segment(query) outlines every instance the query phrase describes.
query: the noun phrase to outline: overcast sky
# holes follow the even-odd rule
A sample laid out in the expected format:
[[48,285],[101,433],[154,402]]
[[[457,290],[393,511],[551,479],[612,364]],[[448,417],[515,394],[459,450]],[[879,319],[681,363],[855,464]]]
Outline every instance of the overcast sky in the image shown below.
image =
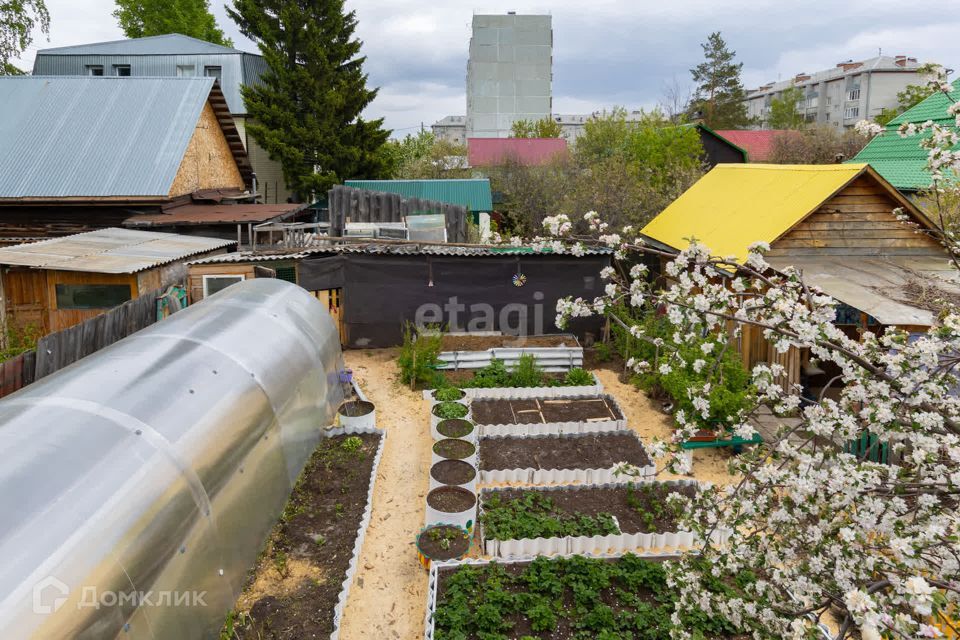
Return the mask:
[[[786,0],[555,0],[551,2],[495,1],[479,6],[457,0],[428,3],[421,0],[347,0],[347,6],[356,10],[371,84],[381,89],[366,116],[381,117],[400,136],[447,115],[465,114],[465,70],[471,18],[474,13],[551,13],[554,21],[554,112],[583,113],[618,105],[630,108],[651,107],[661,101],[666,84],[689,85],[689,69],[702,59],[700,44],[711,31],[719,30],[744,66],[743,80],[748,89],[768,81],[834,66],[839,61],[875,56],[880,48],[888,55],[905,54],[960,70],[960,12],[945,12],[943,0],[843,0]],[[31,69],[35,49],[123,38],[111,14],[113,0],[46,0],[52,16],[50,42],[39,36],[20,64]],[[221,0],[211,0],[220,25],[240,49],[256,51],[226,15]]]

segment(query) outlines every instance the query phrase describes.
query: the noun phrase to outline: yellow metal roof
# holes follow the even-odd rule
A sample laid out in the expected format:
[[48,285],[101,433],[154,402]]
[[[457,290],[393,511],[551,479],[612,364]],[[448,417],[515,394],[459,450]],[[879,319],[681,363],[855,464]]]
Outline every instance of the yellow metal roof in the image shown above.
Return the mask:
[[711,254],[723,257],[734,256],[741,262],[745,261],[748,246],[757,241],[772,242],[818,208],[824,201],[868,168],[866,164],[809,165],[718,164],[642,229],[642,233],[677,250],[685,248],[692,237],[711,250]]

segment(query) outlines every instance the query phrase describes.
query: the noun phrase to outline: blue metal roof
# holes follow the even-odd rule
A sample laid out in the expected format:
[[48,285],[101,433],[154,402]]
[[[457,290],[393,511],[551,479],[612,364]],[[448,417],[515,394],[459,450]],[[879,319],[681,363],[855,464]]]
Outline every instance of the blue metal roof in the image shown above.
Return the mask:
[[0,78],[0,192],[0,198],[41,198],[150,196],[167,197],[201,113],[213,86],[214,78],[168,78],[15,76]]
[[37,55],[163,55],[244,53],[240,50],[212,43],[192,37],[174,33],[155,36],[51,48],[38,50]]
[[493,206],[489,179],[424,179],[420,180],[344,180],[344,186],[360,189],[396,193],[409,198],[417,198],[465,206],[472,212],[492,212]]

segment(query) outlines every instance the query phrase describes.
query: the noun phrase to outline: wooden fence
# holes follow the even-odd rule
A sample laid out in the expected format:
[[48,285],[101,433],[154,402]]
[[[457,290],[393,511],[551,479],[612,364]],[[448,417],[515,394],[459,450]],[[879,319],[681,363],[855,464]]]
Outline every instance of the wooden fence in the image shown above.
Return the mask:
[[0,397],[8,395],[31,383],[132,334],[156,322],[157,318],[157,298],[163,295],[164,290],[158,290],[130,301],[82,323],[43,337],[39,340],[35,350],[24,353],[0,363]]
[[415,198],[407,198],[395,193],[366,190],[337,185],[328,192],[328,201],[330,216],[330,236],[341,236],[347,222],[366,223],[389,222],[403,222],[406,216],[427,213],[440,214],[444,215],[448,241],[460,243],[468,242],[467,225],[467,208],[459,205]]

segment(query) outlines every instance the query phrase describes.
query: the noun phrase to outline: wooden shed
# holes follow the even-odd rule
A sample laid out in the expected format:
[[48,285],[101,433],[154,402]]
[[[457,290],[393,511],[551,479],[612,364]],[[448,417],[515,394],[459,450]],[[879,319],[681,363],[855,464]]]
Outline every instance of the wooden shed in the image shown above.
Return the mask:
[[[960,296],[957,272],[949,266],[947,254],[932,232],[937,227],[916,207],[868,165],[789,165],[743,164],[717,166],[668,207],[641,231],[656,243],[675,249],[684,248],[692,237],[720,256],[734,256],[742,263],[752,242],[769,242],[768,261],[775,269],[800,268],[807,283],[816,285],[839,302],[836,323],[852,336],[866,329],[877,331],[892,325],[910,331],[924,331],[936,323],[938,297]],[[746,366],[762,361],[783,363],[788,369],[787,383],[800,382],[802,374],[814,388],[825,374],[816,367],[806,365],[807,355],[797,350],[777,355],[758,330],[746,327],[739,346]],[[900,209],[915,226],[909,226],[898,219],[893,210]]]
[[235,241],[113,228],[32,243],[0,248],[4,326],[35,327],[45,335],[75,325],[146,293],[185,281],[186,271],[184,260],[190,257],[214,255],[233,245]]

